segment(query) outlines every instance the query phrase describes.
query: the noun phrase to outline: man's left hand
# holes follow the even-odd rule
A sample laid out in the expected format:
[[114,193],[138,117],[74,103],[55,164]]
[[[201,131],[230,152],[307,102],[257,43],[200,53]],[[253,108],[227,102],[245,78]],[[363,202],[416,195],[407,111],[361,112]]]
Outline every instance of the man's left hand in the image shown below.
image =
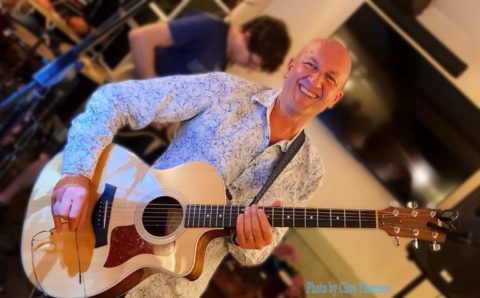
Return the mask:
[[240,214],[237,219],[236,230],[237,235],[236,240],[239,246],[246,249],[260,249],[272,243],[273,239],[272,228],[263,209],[258,208],[258,205],[254,205],[245,207],[244,214]]

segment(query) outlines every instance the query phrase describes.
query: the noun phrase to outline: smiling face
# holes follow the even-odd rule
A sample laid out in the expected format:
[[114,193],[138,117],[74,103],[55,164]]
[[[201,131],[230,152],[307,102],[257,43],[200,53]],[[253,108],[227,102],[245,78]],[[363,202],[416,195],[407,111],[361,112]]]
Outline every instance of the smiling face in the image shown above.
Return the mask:
[[351,63],[347,50],[337,42],[333,40],[314,40],[307,45],[300,53],[297,57],[289,61],[288,69],[284,77],[285,80],[283,88],[279,96],[280,109],[291,117],[301,117],[310,118],[320,113],[328,108],[332,108],[343,96],[343,87],[347,80],[349,75]]

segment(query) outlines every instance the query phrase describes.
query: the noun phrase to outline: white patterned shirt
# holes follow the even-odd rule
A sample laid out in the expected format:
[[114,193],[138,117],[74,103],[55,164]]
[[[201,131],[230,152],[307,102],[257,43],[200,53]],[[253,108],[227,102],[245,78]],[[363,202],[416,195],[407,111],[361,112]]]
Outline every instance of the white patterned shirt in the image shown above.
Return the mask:
[[[218,169],[232,198],[230,203],[236,205],[248,205],[265,183],[282,152],[286,151],[293,140],[284,140],[269,146],[270,133],[268,108],[272,107],[279,92],[226,73],[211,73],[202,75],[174,76],[146,80],[128,81],[105,85],[95,92],[88,103],[85,112],[77,117],[72,123],[64,153],[63,173],[78,174],[91,178],[98,158],[104,148],[110,143],[116,131],[127,124],[134,129],[140,129],[153,122],[181,122],[176,134],[167,150],[153,165],[158,169],[170,168],[191,161],[207,161]],[[202,275],[195,282],[173,277],[163,273],[158,273],[147,279],[129,293],[129,297],[190,297],[200,296],[223,257],[229,252],[240,262],[247,265],[257,264],[265,260],[284,235],[288,228],[273,228],[273,244],[259,250],[243,249],[230,243],[228,238],[217,238],[208,245]],[[324,173],[319,155],[307,137],[303,145],[260,201],[260,205],[269,206],[276,200],[281,200],[284,207],[299,207],[304,205],[311,194],[319,185]]]

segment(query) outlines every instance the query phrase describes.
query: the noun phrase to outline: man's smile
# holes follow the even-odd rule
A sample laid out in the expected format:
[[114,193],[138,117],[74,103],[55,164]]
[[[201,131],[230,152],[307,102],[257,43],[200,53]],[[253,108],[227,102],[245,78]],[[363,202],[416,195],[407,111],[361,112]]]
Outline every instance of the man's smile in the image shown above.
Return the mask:
[[301,84],[299,84],[299,88],[300,92],[304,94],[305,95],[310,98],[315,99],[319,98],[319,96],[315,93],[309,90],[304,86]]

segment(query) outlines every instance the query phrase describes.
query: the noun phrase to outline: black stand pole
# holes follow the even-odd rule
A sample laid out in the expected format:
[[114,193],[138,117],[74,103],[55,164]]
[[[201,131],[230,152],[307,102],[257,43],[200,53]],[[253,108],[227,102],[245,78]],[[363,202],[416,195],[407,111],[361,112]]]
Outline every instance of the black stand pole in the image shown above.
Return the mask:
[[426,279],[426,275],[423,273],[420,274],[420,275],[413,280],[408,284],[401,290],[399,292],[392,297],[394,298],[402,298],[404,297],[414,289],[421,283]]
[[74,47],[64,54],[51,62],[38,71],[33,76],[33,82],[14,93],[10,96],[0,103],[0,109],[9,105],[22,98],[28,92],[36,90],[38,94],[42,94],[45,88],[49,88],[57,84],[64,77],[67,70],[74,66],[81,67],[77,62],[80,54],[99,43],[101,39],[109,34],[125,23],[127,19],[140,11],[149,0],[134,1],[118,12],[104,22],[95,30]]

